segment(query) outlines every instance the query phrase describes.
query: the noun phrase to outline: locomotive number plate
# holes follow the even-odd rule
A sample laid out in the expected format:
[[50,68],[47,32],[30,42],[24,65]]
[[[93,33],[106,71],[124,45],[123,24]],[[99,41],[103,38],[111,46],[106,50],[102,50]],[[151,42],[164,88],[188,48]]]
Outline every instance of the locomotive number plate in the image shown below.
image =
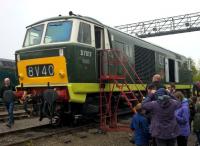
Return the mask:
[[54,76],[54,68],[53,64],[41,64],[43,65],[39,64],[41,65],[35,65],[27,66],[26,68],[27,72],[27,76],[30,77],[39,77],[50,76]]

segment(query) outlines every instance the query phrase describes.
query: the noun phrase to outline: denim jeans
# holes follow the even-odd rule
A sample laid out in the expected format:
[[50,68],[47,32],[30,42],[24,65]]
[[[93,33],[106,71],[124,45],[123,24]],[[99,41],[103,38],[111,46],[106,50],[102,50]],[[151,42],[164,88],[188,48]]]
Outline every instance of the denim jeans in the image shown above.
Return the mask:
[[13,113],[14,105],[14,101],[10,102],[8,102],[4,105],[6,105],[6,108],[8,112],[8,117],[9,115],[8,120],[8,125],[10,125],[14,124],[14,117]]

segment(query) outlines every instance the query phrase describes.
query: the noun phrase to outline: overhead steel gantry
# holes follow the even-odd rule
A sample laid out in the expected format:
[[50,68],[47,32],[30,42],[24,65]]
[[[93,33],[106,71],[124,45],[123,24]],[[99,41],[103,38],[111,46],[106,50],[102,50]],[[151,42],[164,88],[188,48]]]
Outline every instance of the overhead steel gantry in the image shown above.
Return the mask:
[[137,36],[141,38],[151,37],[158,36],[174,34],[181,33],[196,31],[199,31],[200,29],[200,12],[196,12],[198,13],[194,13],[176,16],[158,19],[147,21],[140,22],[136,23],[129,24],[117,26],[114,27],[120,30],[129,34]]

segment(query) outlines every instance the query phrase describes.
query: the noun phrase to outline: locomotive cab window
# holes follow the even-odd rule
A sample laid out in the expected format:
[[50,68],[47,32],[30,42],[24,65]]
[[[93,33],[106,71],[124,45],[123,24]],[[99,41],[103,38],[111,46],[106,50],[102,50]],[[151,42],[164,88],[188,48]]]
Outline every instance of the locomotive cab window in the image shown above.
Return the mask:
[[91,26],[88,24],[81,22],[80,21],[78,36],[78,42],[82,43],[91,44]]
[[60,42],[69,41],[71,35],[72,23],[71,21],[63,21],[59,22],[52,22],[48,23],[46,32],[44,40],[44,43],[49,43]]
[[41,25],[35,26],[30,28],[27,30],[25,39],[23,47],[24,45],[24,47],[36,45],[40,44],[42,38],[43,28],[44,30],[44,26],[43,24]]

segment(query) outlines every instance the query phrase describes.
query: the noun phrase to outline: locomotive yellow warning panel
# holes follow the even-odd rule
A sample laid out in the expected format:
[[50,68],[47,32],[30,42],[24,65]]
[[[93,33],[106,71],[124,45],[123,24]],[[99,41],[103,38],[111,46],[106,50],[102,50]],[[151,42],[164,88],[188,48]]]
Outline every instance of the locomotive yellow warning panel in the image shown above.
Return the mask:
[[20,84],[22,83],[25,85],[47,85],[48,81],[51,84],[64,84],[68,83],[67,73],[66,66],[67,61],[66,63],[65,57],[61,56],[56,56],[58,57],[39,58],[35,59],[22,60],[17,62],[18,72]]

